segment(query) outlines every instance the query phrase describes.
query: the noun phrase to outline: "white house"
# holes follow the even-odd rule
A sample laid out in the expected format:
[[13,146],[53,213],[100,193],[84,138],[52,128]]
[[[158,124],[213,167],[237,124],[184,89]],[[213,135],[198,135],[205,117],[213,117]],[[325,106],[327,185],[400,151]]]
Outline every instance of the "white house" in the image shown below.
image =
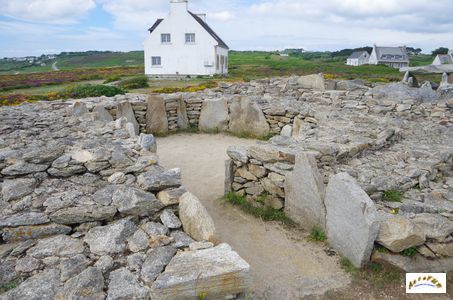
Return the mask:
[[223,41],[210,27],[206,22],[206,14],[194,14],[188,10],[188,0],[170,0],[170,14],[164,19],[158,19],[149,30],[149,34],[144,43],[145,63],[145,74],[151,76],[199,75],[228,74],[228,52],[229,48]]
[[373,65],[383,64],[395,68],[409,67],[409,57],[405,46],[399,47],[379,47],[374,44],[373,50],[370,56],[369,60],[369,64],[375,64]]
[[367,51],[354,51],[347,59],[347,65],[354,66],[360,66],[366,64],[368,64],[370,55],[369,54]]
[[434,65],[453,64],[453,50],[451,50],[447,53],[449,54],[438,54],[434,60],[432,64],[433,65]]

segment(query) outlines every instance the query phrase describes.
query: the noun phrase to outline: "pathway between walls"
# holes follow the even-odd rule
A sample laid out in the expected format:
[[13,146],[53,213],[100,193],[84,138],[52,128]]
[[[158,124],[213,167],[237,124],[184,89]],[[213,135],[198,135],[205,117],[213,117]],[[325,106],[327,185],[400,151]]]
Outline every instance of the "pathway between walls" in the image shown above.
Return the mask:
[[226,149],[231,145],[253,145],[254,141],[223,135],[189,134],[178,134],[158,139],[158,154],[162,165],[167,168],[181,167],[184,186],[199,198],[213,217],[220,240],[229,243],[251,266],[253,282],[253,289],[254,299],[296,299],[306,295],[323,294],[325,291],[346,286],[350,283],[350,278],[341,269],[338,263],[338,257],[332,257],[327,255],[322,245],[307,242],[301,235],[299,231],[287,229],[278,224],[262,221],[241,211],[235,207],[218,200],[223,196],[224,182],[224,162],[227,158]]

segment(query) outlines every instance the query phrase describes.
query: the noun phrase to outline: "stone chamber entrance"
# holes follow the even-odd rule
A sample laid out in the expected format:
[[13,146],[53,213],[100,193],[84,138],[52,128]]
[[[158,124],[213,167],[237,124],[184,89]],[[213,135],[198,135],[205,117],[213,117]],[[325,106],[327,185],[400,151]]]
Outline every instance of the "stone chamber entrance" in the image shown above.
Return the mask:
[[325,245],[308,241],[307,233],[302,233],[298,230],[285,227],[275,222],[265,222],[245,213],[222,200],[224,189],[225,160],[227,159],[226,151],[229,145],[253,145],[255,141],[220,134],[216,135],[204,134],[177,134],[157,139],[160,162],[166,168],[180,167],[182,171],[183,185],[200,199],[214,220],[219,240],[229,244],[251,265],[252,283],[252,290],[249,295],[254,299],[298,299],[302,297],[313,295],[321,295],[330,290],[346,287],[351,283],[350,276],[341,269],[338,256],[329,256]]

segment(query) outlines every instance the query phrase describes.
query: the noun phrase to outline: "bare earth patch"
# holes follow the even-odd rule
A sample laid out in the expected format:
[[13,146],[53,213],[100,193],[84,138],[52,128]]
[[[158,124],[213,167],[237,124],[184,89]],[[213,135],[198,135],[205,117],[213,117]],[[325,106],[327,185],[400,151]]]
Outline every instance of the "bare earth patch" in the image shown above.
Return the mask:
[[229,145],[252,145],[254,141],[221,135],[210,135],[179,134],[158,139],[158,154],[162,165],[168,168],[178,167],[182,168],[183,183],[187,189],[199,197],[208,210],[214,220],[219,237],[223,241],[229,243],[251,266],[253,281],[253,290],[256,298],[273,299],[295,299],[309,295],[322,294],[329,290],[347,286],[350,282],[350,278],[340,267],[337,256],[327,256],[324,245],[308,242],[305,238],[307,234],[294,229],[289,229],[273,222],[265,222],[244,213],[238,209],[220,200],[223,195],[224,179],[224,162],[227,158],[226,150]]

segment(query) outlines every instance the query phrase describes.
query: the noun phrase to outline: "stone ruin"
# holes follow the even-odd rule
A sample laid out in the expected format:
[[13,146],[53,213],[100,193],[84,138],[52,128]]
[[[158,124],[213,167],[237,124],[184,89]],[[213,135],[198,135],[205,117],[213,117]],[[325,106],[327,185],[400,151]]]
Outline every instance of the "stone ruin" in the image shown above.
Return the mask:
[[89,101],[67,102],[58,101],[26,104],[16,107],[1,107],[0,112],[0,203],[1,207],[0,220],[1,243],[0,248],[0,285],[13,284],[18,286],[0,296],[3,299],[186,299],[205,295],[214,299],[233,298],[247,290],[249,279],[249,266],[229,245],[216,243],[213,221],[197,198],[182,187],[180,169],[165,170],[159,163],[154,136],[145,134],[137,135],[139,127],[129,102],[122,98],[116,106],[116,121],[104,107],[106,99],[97,99],[95,107],[88,108]]
[[[153,134],[163,134],[194,129],[213,133],[227,131],[243,136],[275,137],[250,147],[230,146],[225,171],[225,191],[244,195],[251,204],[285,211],[290,218],[308,229],[318,227],[325,230],[333,248],[359,267],[371,259],[388,262],[407,271],[453,271],[453,99],[439,98],[425,88],[410,87],[405,83],[370,88],[357,81],[326,81],[319,75],[258,80],[247,83],[222,83],[218,88],[201,92],[151,96],[134,94],[65,101],[43,102],[0,108],[0,176],[1,206],[0,283],[14,283],[19,286],[2,295],[2,299],[28,299],[32,295],[42,295],[43,299],[73,299],[82,297],[101,299],[184,299],[205,296],[209,298],[233,298],[247,291],[249,280],[249,266],[229,245],[216,243],[212,219],[196,197],[183,188],[179,169],[167,170],[160,166]],[[413,259],[397,254],[416,247],[418,253]],[[387,202],[389,193],[401,194],[401,202]],[[385,251],[373,251],[376,245],[381,245]]]

